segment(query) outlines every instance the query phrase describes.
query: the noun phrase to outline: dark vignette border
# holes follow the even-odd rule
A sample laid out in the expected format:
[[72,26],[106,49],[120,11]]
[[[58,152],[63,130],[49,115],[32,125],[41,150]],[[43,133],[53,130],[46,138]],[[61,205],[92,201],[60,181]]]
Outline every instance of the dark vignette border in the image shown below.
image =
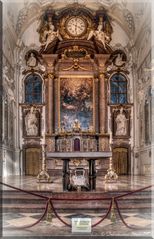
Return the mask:
[[18,236],[14,237],[2,237],[5,239],[30,239],[28,238],[33,239],[44,239],[42,238],[49,239],[152,239],[152,237],[133,236],[84,236],[86,235],[80,236],[74,236],[70,235],[72,236],[55,236],[51,237],[53,236],[48,237],[50,236],[37,237],[33,236],[35,237],[21,237],[23,236],[19,237]]
[[[2,234],[2,186],[0,186],[0,238],[9,239],[37,239],[44,239],[42,238],[49,239],[114,239],[152,239],[152,237],[131,236],[89,236],[72,236],[74,235],[66,236],[43,236],[38,237],[36,236],[25,237],[23,236],[3,237]],[[0,1],[0,179],[2,182],[2,173],[3,175],[2,168],[3,163],[2,152],[2,133],[3,119],[2,115],[3,111],[2,105],[3,101],[3,77],[2,79],[3,65],[2,57],[3,51],[3,43],[2,45],[3,37],[3,33],[2,29],[3,23],[2,18],[3,20],[3,4],[1,0]]]
[[[2,155],[2,124],[3,126],[2,121],[2,106],[3,96],[2,79],[2,3],[0,0],[0,180],[2,180],[2,164],[3,160]],[[0,238],[2,235],[2,186],[0,186]]]

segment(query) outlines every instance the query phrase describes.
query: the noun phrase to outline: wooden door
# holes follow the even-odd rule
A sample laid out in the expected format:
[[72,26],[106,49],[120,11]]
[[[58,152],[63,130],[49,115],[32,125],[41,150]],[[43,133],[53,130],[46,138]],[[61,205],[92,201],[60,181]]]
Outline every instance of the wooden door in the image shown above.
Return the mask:
[[128,173],[128,149],[123,147],[116,147],[118,148],[114,148],[113,151],[113,164],[115,171],[118,175],[127,175]]
[[25,170],[26,168],[25,173],[26,175],[30,175],[34,176],[38,175],[38,174],[41,169],[41,149],[39,148],[28,148],[26,149],[25,166]]
[[74,144],[74,151],[80,151],[80,139],[76,138],[75,137]]

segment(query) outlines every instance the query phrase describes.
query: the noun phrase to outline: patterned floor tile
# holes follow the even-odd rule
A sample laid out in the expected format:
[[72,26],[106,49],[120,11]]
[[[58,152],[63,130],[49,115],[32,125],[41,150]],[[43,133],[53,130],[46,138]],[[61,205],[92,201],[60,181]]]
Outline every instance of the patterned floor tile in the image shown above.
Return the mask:
[[14,219],[18,218],[22,218],[24,216],[20,213],[7,213],[3,214],[3,220],[8,220],[14,218]]
[[37,219],[34,219],[30,217],[23,217],[21,218],[8,220],[7,222],[12,226],[18,226],[16,227],[20,226],[24,226],[29,225],[37,221],[35,220]]
[[35,213],[19,213],[23,216],[24,216],[28,217],[26,216],[32,217],[30,216],[34,217],[32,216],[38,216],[43,214]]
[[[111,220],[109,219],[104,219],[101,223],[97,225],[97,226],[102,228],[108,226],[112,224]],[[97,223],[100,219],[98,220],[99,219],[92,221],[92,225],[93,224]]]
[[151,220],[152,219],[152,215],[147,213],[145,213],[141,214],[135,215],[141,218]]
[[122,215],[130,217],[131,216],[139,215],[136,213],[123,213],[122,211]]
[[129,218],[125,219],[125,222],[131,225],[143,227],[145,227],[151,224],[151,220],[149,220],[137,217],[133,216],[130,216],[132,217],[127,217]]

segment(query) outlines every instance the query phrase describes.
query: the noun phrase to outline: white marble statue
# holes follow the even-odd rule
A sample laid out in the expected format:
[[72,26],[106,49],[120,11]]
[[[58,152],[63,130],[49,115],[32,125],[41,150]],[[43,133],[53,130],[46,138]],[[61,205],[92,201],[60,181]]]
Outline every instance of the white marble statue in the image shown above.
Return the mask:
[[11,79],[8,75],[9,71],[8,73],[8,66],[4,66],[3,71],[3,80],[4,86],[8,95],[10,101],[15,103],[16,100],[15,99],[14,93],[12,89],[13,87],[13,82],[14,84],[12,77]]
[[10,87],[13,83],[13,79],[8,77],[8,72],[9,74],[8,70],[8,66],[4,66],[3,71],[3,77],[4,83],[7,83]]
[[117,136],[122,135],[126,135],[127,133],[127,120],[125,114],[123,112],[123,107],[122,109],[121,107],[120,112],[117,116],[115,120],[117,126],[116,133],[115,133]]
[[27,65],[31,67],[35,67],[37,63],[37,60],[34,54],[34,53],[31,52],[29,59],[27,61]]
[[34,107],[31,107],[30,111],[29,111],[25,117],[25,121],[26,131],[27,135],[30,136],[32,135],[37,136],[38,134],[38,120],[36,116],[36,110],[35,112]]
[[115,59],[115,65],[118,66],[122,66],[125,62],[124,60],[123,62],[122,55],[119,53],[118,53]]
[[90,40],[93,36],[103,44],[104,48],[106,48],[105,41],[106,43],[106,37],[107,37],[105,32],[102,31],[102,24],[100,20],[98,27],[97,26],[97,30],[93,31],[95,30],[91,30],[87,39],[88,40]]

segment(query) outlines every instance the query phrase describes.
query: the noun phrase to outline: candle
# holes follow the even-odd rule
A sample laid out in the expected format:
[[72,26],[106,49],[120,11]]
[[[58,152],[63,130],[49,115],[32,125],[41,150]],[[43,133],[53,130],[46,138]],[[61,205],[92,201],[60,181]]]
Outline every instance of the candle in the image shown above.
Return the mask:
[[111,152],[111,150],[112,138],[112,131],[110,131],[110,135],[109,144],[109,148]]

